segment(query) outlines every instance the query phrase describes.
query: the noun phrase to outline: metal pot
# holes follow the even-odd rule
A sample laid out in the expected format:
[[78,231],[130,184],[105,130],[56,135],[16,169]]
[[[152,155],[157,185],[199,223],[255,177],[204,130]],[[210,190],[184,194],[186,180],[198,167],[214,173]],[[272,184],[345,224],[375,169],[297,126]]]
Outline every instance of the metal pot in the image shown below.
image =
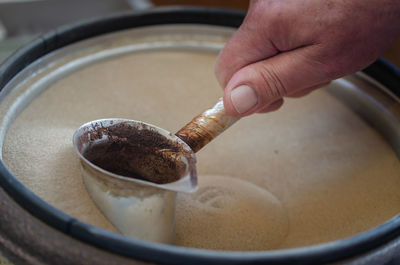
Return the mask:
[[[2,212],[0,219],[0,245],[2,252],[14,262],[30,264],[132,264],[138,261],[152,263],[175,264],[242,264],[246,263],[259,264],[384,264],[400,251],[400,215],[372,229],[346,239],[300,248],[253,252],[217,251],[180,247],[143,241],[122,236],[85,223],[70,216],[50,205],[36,195],[15,178],[1,160],[0,165],[0,208]],[[124,34],[123,30],[147,29],[140,31],[154,33],[173,30],[174,25],[189,26],[186,32],[194,33],[192,26],[201,25],[196,34],[201,37],[204,31],[210,30],[218,35],[228,28],[232,28],[227,34],[240,25],[244,17],[242,12],[217,9],[191,8],[167,8],[135,13],[124,13],[63,27],[37,39],[12,55],[0,68],[1,104],[8,104],[7,99],[21,82],[26,81],[28,77],[34,78],[43,73],[44,66],[52,67],[52,62],[60,62],[68,52],[68,48],[77,45],[81,48],[93,46],[103,49],[98,41],[109,33]],[[363,71],[339,82],[335,90],[327,88],[333,94],[351,107],[373,126],[390,144],[398,156],[400,156],[400,103],[399,98],[400,71],[383,60],[379,60]],[[135,45],[137,46],[106,47],[104,51],[87,59],[65,62],[64,67],[53,76],[49,76],[40,86],[29,89],[2,112],[0,136],[2,144],[8,128],[23,109],[56,79],[84,66],[109,57],[125,54],[138,49],[149,49],[156,48],[173,49],[177,44],[172,41],[154,43],[154,47]],[[200,46],[190,41],[178,44],[187,49],[220,49],[223,44],[207,43]],[[159,25],[152,29],[145,27]],[[169,30],[165,25],[172,25]]]

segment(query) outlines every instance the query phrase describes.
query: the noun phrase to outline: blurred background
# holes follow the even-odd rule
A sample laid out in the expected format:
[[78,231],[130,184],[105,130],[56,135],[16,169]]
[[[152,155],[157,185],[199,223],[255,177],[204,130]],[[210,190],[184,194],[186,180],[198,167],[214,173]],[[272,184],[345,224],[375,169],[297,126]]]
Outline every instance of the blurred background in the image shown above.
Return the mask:
[[[213,7],[220,7],[240,9],[247,9],[249,0],[0,0],[0,63],[19,47],[41,34],[45,33],[61,25],[66,24],[93,17],[97,17],[120,11],[135,10],[143,10],[157,6],[180,5],[191,5]],[[400,37],[395,44],[383,56],[400,68]]]

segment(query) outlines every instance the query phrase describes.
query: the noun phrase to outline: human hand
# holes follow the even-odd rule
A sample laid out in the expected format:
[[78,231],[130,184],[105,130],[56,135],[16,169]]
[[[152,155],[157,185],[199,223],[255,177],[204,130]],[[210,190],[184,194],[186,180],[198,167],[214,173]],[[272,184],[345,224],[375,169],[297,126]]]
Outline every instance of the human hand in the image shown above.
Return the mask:
[[227,113],[233,116],[246,116],[256,112],[261,113],[277,110],[283,103],[283,97],[297,97],[305,95],[335,79],[362,69],[378,58],[391,44],[398,36],[400,32],[400,0],[252,0],[247,15],[241,26],[228,42],[218,57],[215,67],[216,76],[220,84],[224,89],[224,103]]

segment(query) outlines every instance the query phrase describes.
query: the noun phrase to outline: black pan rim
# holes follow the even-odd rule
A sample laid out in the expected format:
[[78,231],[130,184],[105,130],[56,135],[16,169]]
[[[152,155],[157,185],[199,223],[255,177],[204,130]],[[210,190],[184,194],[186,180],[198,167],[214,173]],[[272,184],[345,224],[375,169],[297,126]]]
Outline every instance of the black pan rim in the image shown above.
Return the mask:
[[[144,261],[168,264],[203,264],[207,263],[220,264],[264,264],[268,263],[277,264],[322,264],[339,261],[356,256],[377,248],[400,236],[400,215],[377,227],[352,237],[323,244],[307,247],[286,250],[251,252],[234,252],[203,250],[166,245],[141,241],[125,237],[82,222],[64,213],[41,199],[15,178],[7,169],[4,163],[0,160],[0,185],[18,204],[35,217],[69,236],[110,252]],[[123,12],[100,18],[96,18],[59,28],[40,37],[18,50],[0,66],[0,90],[4,87],[17,73],[39,58],[52,51],[72,43],[100,35],[120,30],[151,25],[172,24],[199,24],[231,27],[238,28],[244,19],[245,12],[241,11],[215,8],[191,7],[166,7],[137,12]],[[379,59],[363,71],[368,75],[399,96],[400,72],[397,68],[383,59]]]

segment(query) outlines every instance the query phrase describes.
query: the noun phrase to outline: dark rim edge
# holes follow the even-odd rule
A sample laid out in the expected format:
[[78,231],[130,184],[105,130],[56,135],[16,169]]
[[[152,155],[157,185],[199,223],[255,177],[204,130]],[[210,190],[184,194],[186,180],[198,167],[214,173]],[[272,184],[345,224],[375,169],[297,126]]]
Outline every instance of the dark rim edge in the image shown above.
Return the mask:
[[[111,252],[142,260],[170,264],[174,263],[185,264],[202,264],[209,262],[221,264],[260,263],[272,262],[276,264],[318,264],[337,261],[364,253],[392,240],[400,234],[400,215],[394,218],[378,227],[349,238],[320,245],[289,250],[262,252],[220,252],[171,246],[141,241],[124,237],[104,230],[77,220],[62,212],[41,199],[28,189],[9,172],[1,160],[0,162],[0,184],[11,197],[26,210],[49,225],[75,238]],[[0,85],[1,89],[21,70],[37,59],[50,52],[69,44],[103,34],[125,29],[151,25],[176,23],[195,24],[203,24],[232,27],[239,27],[244,17],[245,12],[222,9],[191,7],[166,7],[143,12],[126,12],[62,27],[40,37],[17,51],[0,66]],[[400,81],[399,70],[389,63],[380,59],[363,71],[398,95],[398,89]]]
[[394,93],[400,99],[400,69],[396,68],[397,67],[387,60],[383,58],[379,58],[379,59],[369,66],[362,71],[366,74],[371,77]]

